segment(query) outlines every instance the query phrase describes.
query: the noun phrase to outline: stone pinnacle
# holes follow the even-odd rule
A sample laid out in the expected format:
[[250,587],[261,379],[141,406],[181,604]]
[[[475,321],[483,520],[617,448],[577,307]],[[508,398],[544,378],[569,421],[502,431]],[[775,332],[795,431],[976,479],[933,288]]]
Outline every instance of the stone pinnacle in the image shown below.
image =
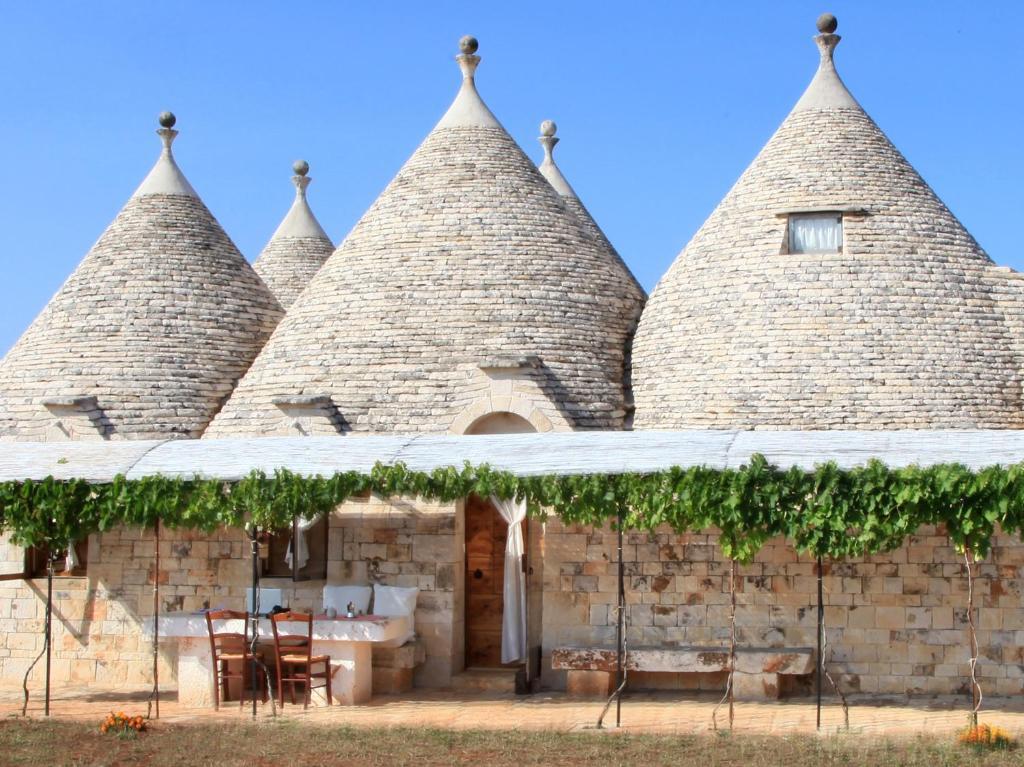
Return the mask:
[[830,13],[824,13],[818,17],[816,24],[818,31],[823,34],[831,34],[835,32],[838,26],[838,22],[835,16]]

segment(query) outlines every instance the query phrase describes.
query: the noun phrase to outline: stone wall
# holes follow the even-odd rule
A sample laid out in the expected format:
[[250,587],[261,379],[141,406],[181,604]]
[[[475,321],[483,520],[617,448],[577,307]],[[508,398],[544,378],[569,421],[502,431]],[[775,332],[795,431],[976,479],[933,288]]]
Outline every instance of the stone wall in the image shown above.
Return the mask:
[[[827,634],[832,668],[847,692],[929,694],[965,693],[967,681],[966,583],[962,562],[940,530],[922,529],[898,552],[824,565]],[[416,685],[443,687],[462,669],[464,649],[463,516],[459,505],[367,497],[342,504],[330,518],[328,583],[382,583],[420,588],[415,624],[428,657],[416,670]],[[54,592],[54,682],[108,686],[150,682],[153,657],[141,623],[152,616],[153,531],[121,528],[91,538],[87,577],[58,577]],[[726,645],[728,640],[728,571],[713,534],[678,535],[662,528],[652,534],[632,532],[625,535],[628,641],[631,646]],[[559,645],[615,646],[616,544],[614,531],[549,522],[530,523],[530,640],[544,649],[542,686],[557,689],[565,685],[560,673],[550,671],[550,651]],[[815,645],[816,564],[779,540],[770,542],[752,564],[740,567],[737,622],[740,644],[781,647]],[[239,530],[212,534],[164,531],[161,542],[161,611],[194,611],[207,605],[243,608],[250,575],[247,541]],[[999,535],[990,557],[979,565],[976,598],[981,654],[979,673],[986,694],[1010,695],[1024,692],[1024,609],[1021,603],[1024,545]],[[45,579],[0,581],[0,680],[15,685],[41,648]],[[284,603],[302,610],[319,610],[322,582],[267,578],[263,585],[284,590]],[[721,675],[636,675],[632,681],[640,687],[721,688]],[[166,643],[161,650],[161,678],[168,687],[174,682],[174,643]],[[4,563],[20,562],[21,550],[8,543],[0,546]]]
[[[152,529],[119,528],[90,537],[87,575],[80,577],[59,576],[54,579],[52,675],[54,683],[111,685],[149,683],[152,679],[152,653],[150,640],[143,635],[143,622],[152,618],[155,539]],[[160,609],[165,613],[197,610],[209,605],[243,607],[249,574],[248,545],[241,531],[222,530],[212,535],[198,532],[161,530]],[[46,578],[0,582],[0,676],[5,682],[20,681],[25,670],[43,647],[42,636],[45,611]],[[168,685],[173,681],[175,653],[173,643],[161,646],[160,676]],[[22,561],[22,549],[8,544],[5,559],[10,564]],[[37,681],[42,679],[43,668],[40,663],[32,673]]]
[[414,625],[426,649],[426,662],[416,668],[415,683],[419,686],[443,686],[448,684],[452,674],[461,671],[464,644],[463,599],[463,550],[464,534],[461,504],[443,504],[399,498],[387,500],[371,497],[342,504],[331,519],[328,583],[373,583],[420,588]]
[[[945,535],[933,528],[922,528],[903,548],[887,554],[823,564],[827,636],[833,674],[839,673],[844,691],[870,693],[947,694],[968,691],[967,585],[962,561]],[[632,646],[727,645],[729,634],[728,561],[724,561],[713,534],[678,535],[661,528],[655,534],[629,533],[625,537],[627,640]],[[550,649],[562,645],[615,646],[616,538],[614,531],[550,522],[546,529],[544,593],[544,685],[563,687],[564,679],[550,668]],[[766,546],[752,564],[739,567],[737,630],[741,644],[782,647],[815,646],[816,564],[777,539]],[[1024,611],[1021,600],[1024,545],[1006,536],[998,536],[991,556],[979,565],[975,593],[981,657],[978,668],[983,689],[989,694],[1009,695],[1024,692]],[[721,680],[651,680],[653,686],[721,685]]]
[[[427,660],[417,670],[416,684],[427,686],[447,685],[453,670],[461,670],[462,638],[462,529],[456,506],[366,497],[341,505],[330,518],[327,584],[376,583],[420,588],[414,626],[426,646]],[[54,578],[53,683],[112,685],[149,683],[152,678],[152,651],[142,625],[152,614],[155,541],[152,529],[122,528],[90,537],[87,576]],[[161,530],[160,607],[162,613],[189,612],[211,606],[244,609],[246,592],[251,582],[250,546],[242,530],[223,530],[211,535],[200,532]],[[16,684],[42,648],[46,578],[0,581],[0,681]],[[321,610],[322,580],[294,582],[284,578],[264,578],[263,586],[283,589],[282,602],[300,610]],[[161,678],[168,687],[174,682],[175,643],[161,643]],[[5,541],[0,544],[4,572],[16,570],[24,558],[22,549]],[[38,664],[32,678],[42,680],[42,664]]]

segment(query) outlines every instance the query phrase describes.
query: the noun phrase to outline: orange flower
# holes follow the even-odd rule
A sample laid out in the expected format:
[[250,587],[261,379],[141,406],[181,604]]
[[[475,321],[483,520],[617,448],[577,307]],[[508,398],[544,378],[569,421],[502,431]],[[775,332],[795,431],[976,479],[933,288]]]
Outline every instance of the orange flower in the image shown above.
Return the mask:
[[125,733],[130,730],[136,733],[145,731],[146,727],[146,721],[142,715],[129,716],[124,711],[116,712],[112,712],[106,717],[100,727],[102,733],[113,731],[121,733]]
[[958,740],[961,744],[975,746],[981,748],[1012,748],[1015,744],[1013,737],[1003,729],[986,724],[980,724],[968,728],[959,735]]

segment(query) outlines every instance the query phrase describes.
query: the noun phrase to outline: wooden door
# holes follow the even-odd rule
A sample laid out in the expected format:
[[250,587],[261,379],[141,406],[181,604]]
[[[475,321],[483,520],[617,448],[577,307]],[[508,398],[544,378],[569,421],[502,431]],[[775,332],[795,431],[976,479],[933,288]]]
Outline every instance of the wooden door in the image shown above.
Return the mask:
[[501,651],[505,549],[508,526],[490,501],[472,494],[466,501],[465,509],[466,547],[466,594],[465,613],[466,635],[466,667],[501,667]]

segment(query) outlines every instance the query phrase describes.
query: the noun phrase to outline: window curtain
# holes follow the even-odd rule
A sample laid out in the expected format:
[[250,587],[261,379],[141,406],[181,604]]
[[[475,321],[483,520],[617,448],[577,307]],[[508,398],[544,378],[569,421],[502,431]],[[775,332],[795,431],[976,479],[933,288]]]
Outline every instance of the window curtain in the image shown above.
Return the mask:
[[522,524],[528,510],[525,500],[507,500],[492,496],[491,500],[503,518],[508,524],[504,565],[504,575],[501,660],[504,664],[526,659],[526,580],[523,568],[523,559],[525,552]]
[[789,221],[790,233],[790,253],[839,252],[842,244],[842,224],[836,213],[824,216],[792,216]]
[[65,558],[65,568],[66,572],[70,573],[76,570],[80,567],[80,561],[77,553],[75,540],[71,540],[70,539]]
[[293,536],[289,543],[285,557],[285,561],[289,568],[292,567],[293,545],[297,561],[297,566],[295,569],[300,570],[304,568],[308,562],[309,558],[309,549],[307,539],[308,531],[319,521],[319,517],[311,518],[299,518],[296,525],[298,534]]

